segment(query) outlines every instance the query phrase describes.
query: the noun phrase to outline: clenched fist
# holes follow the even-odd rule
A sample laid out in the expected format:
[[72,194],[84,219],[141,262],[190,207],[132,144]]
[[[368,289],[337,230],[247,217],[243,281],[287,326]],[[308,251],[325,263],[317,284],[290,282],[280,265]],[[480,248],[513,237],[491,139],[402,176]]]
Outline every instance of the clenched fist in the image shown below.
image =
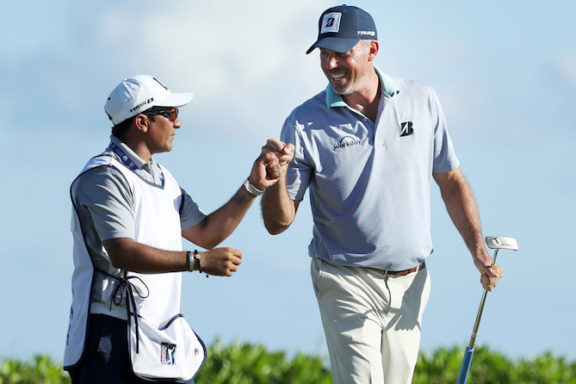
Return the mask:
[[237,271],[238,267],[241,263],[242,254],[240,250],[233,249],[233,248],[224,247],[222,248],[217,248],[204,252],[199,252],[200,267],[201,271],[211,275],[220,276],[232,276],[232,273]]

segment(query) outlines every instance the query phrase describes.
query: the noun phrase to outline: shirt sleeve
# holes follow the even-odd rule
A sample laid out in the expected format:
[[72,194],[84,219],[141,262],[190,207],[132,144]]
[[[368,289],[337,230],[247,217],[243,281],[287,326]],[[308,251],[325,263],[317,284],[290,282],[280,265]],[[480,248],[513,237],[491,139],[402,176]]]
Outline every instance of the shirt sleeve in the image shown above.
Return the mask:
[[182,199],[183,199],[180,211],[180,215],[181,225],[182,229],[186,229],[194,226],[205,220],[207,216],[198,206],[193,200],[186,192],[184,189],[181,189],[182,193]]
[[432,89],[430,99],[430,105],[433,115],[436,116],[436,124],[434,134],[434,149],[433,172],[436,173],[442,173],[451,171],[459,167],[460,164],[458,159],[450,136],[448,132],[447,125],[444,113],[436,92]]
[[310,184],[314,169],[307,159],[305,147],[305,141],[299,131],[300,125],[293,113],[286,119],[281,132],[281,140],[287,143],[291,143],[295,146],[294,157],[287,170],[287,190],[289,195],[292,200],[300,201],[303,200],[305,193]]
[[132,193],[126,180],[120,172],[112,167],[96,167],[79,176],[74,185],[76,198],[75,204],[81,217],[89,218],[101,241],[116,238],[134,238],[135,232],[135,225]]

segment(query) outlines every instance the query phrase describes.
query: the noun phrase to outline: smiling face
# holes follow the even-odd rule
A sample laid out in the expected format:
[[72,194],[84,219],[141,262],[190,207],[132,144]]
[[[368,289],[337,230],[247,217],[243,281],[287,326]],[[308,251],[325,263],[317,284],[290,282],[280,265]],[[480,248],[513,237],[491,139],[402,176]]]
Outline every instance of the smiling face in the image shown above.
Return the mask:
[[362,91],[364,87],[368,87],[368,78],[373,70],[373,59],[378,49],[376,41],[359,41],[350,51],[340,53],[328,49],[322,48],[320,50],[321,67],[332,87],[334,92],[343,96]]

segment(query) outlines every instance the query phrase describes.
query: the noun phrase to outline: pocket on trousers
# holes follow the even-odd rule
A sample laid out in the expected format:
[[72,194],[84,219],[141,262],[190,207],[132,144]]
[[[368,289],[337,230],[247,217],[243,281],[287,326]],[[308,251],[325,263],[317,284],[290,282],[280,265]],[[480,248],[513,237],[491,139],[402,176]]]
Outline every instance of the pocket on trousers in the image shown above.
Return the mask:
[[98,364],[109,364],[112,359],[114,351],[127,345],[126,338],[125,327],[118,327],[117,320],[101,315],[94,315],[91,320],[87,336],[88,344],[88,351],[89,361]]
[[97,341],[97,346],[94,358],[98,361],[102,363],[106,364],[110,363],[112,351],[112,341],[110,336],[100,336]]

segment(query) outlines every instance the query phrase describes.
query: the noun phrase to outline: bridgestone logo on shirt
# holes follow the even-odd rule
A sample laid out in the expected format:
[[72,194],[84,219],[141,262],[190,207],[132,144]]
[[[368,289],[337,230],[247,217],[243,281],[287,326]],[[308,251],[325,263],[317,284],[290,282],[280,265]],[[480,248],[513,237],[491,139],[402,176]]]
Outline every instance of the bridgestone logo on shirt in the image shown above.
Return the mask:
[[409,121],[407,122],[402,122],[401,125],[401,132],[400,136],[403,137],[411,135],[414,133],[413,124],[413,122]]

